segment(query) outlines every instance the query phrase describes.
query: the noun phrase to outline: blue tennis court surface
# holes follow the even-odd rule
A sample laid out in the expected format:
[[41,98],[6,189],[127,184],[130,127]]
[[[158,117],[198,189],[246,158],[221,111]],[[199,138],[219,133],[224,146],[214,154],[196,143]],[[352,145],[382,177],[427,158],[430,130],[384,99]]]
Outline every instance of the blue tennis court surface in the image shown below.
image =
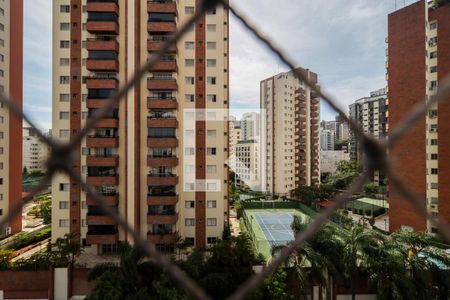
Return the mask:
[[293,220],[293,213],[285,212],[256,212],[254,216],[266,238],[267,241],[272,245],[284,243],[294,240],[294,233],[291,227]]

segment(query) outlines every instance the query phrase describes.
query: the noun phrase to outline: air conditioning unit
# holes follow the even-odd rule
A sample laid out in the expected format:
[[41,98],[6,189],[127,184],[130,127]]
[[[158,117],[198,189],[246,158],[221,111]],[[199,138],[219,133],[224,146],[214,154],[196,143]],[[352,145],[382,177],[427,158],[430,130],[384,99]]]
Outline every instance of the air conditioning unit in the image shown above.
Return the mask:
[[432,204],[431,207],[433,209],[437,209],[437,205],[436,204]]
[[5,235],[10,235],[11,233],[11,227],[6,227],[5,230]]

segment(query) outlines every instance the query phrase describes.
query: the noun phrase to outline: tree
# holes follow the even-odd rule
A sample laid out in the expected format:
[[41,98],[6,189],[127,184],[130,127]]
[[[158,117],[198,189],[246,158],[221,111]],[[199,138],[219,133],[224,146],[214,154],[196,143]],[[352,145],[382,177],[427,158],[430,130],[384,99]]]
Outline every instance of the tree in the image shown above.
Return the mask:
[[450,3],[450,0],[433,0],[433,6],[434,8],[438,8],[439,7],[447,4]]
[[8,270],[10,267],[10,262],[11,260],[14,256],[15,251],[11,250],[4,250],[0,249],[0,270]]
[[286,300],[295,299],[294,295],[292,295],[286,291],[287,289],[287,273],[283,269],[279,268],[273,275],[272,277],[265,280],[263,289],[265,294],[267,295],[266,299],[275,299]]
[[57,238],[54,243],[49,243],[48,249],[49,251],[51,261],[54,266],[61,267],[73,266],[75,262],[75,258],[80,254],[81,254],[82,250],[79,240],[79,234],[73,233],[66,233],[63,238]]
[[374,197],[378,192],[378,187],[375,183],[371,182],[369,183],[368,183],[363,186],[363,190],[365,195],[370,197]]
[[52,201],[51,197],[47,196],[41,196],[34,200],[35,206],[30,210],[29,214],[34,216],[37,218],[42,218],[44,224],[51,224],[51,209]]
[[337,170],[335,174],[329,175],[327,183],[331,185],[336,189],[341,190],[347,188],[350,184],[358,175],[361,171],[361,166],[359,166],[357,162],[351,161],[340,161],[337,166]]
[[24,166],[23,169],[22,175],[23,177],[27,177],[28,175],[28,171],[26,166]]
[[345,150],[342,148],[346,147],[348,148],[349,141],[347,140],[338,140],[337,142],[336,140],[335,147],[334,151],[335,150],[339,151],[341,150]]
[[334,195],[336,191],[332,186],[328,185],[320,185],[316,186],[301,186],[295,189],[290,192],[292,198],[294,198],[300,201],[306,205],[310,206],[316,201],[324,200],[328,199]]

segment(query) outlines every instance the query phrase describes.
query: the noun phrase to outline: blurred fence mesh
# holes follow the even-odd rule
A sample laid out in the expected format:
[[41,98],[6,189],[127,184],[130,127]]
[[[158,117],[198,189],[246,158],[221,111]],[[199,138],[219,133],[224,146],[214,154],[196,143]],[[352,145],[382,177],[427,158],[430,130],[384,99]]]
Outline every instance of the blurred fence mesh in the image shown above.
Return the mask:
[[[254,275],[229,297],[229,299],[243,299],[258,288],[265,278],[271,276],[274,272],[301,243],[316,233],[322,223],[327,222],[336,210],[352,199],[353,194],[360,191],[369,178],[367,174],[376,169],[384,171],[389,179],[396,187],[398,192],[414,206],[421,215],[430,221],[432,225],[438,228],[439,232],[446,241],[450,241],[450,229],[446,221],[431,216],[427,209],[425,200],[415,194],[397,177],[392,169],[387,156],[387,150],[395,144],[408,130],[434,103],[446,99],[450,93],[450,77],[443,81],[435,96],[425,100],[411,111],[400,125],[392,130],[387,142],[376,140],[365,134],[356,122],[350,119],[331,96],[320,90],[301,73],[296,70],[297,65],[276,45],[268,38],[266,34],[259,31],[242,12],[231,6],[227,0],[204,0],[203,5],[197,9],[195,15],[166,42],[163,47],[136,72],[130,81],[125,84],[107,103],[104,107],[91,116],[79,134],[72,136],[69,142],[64,144],[42,134],[37,130],[40,137],[51,149],[51,155],[47,163],[48,172],[45,178],[25,197],[20,200],[17,206],[10,208],[8,214],[0,218],[0,227],[4,225],[17,214],[21,214],[22,206],[32,201],[33,197],[46,187],[56,172],[63,172],[79,183],[89,196],[93,198],[106,214],[110,215],[116,222],[134,238],[135,244],[143,249],[148,256],[152,258],[157,265],[167,271],[177,284],[195,299],[211,299],[199,285],[182,271],[165,256],[157,251],[154,245],[145,240],[127,223],[123,217],[109,207],[101,196],[76,173],[71,169],[71,161],[72,153],[86,136],[124,97],[131,90],[144,78],[147,73],[178,40],[209,10],[213,9],[217,6],[223,6],[254,36],[294,73],[297,78],[305,83],[338,113],[342,119],[346,121],[357,136],[365,154],[365,171],[358,177],[354,181],[347,190],[335,197],[333,205],[328,207],[311,222],[307,229],[299,233],[291,243],[281,251],[279,255],[258,274]],[[31,120],[27,118],[8,96],[0,93],[0,102],[14,114],[26,120],[32,127],[37,128]],[[270,251],[270,246],[267,242],[263,246],[252,233],[256,246],[265,252]],[[251,228],[248,218],[244,214],[244,222]],[[276,204],[270,203],[269,205],[276,209]]]

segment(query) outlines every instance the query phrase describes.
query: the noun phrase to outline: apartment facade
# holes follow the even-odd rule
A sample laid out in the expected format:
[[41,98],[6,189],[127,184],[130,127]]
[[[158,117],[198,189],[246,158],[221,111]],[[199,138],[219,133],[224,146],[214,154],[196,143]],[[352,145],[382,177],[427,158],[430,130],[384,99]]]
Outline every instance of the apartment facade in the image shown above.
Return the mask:
[[236,186],[239,188],[247,187],[253,190],[261,190],[261,181],[260,146],[260,142],[257,138],[253,140],[243,140],[238,142],[236,146],[236,170],[235,174],[236,178]]
[[[390,14],[388,18],[388,58],[389,128],[395,128],[415,105],[434,95],[439,85],[450,73],[450,21],[450,4],[445,4],[439,7],[433,7],[431,3],[421,0]],[[406,184],[425,201],[429,211],[435,216],[439,216],[448,221],[450,220],[450,201],[449,197],[450,177],[450,120],[450,105],[447,101],[435,105],[409,129],[390,151],[395,171]],[[390,212],[390,230],[397,230],[403,228],[431,232],[438,232],[423,217],[418,214],[409,202],[396,192],[395,186],[391,185],[389,194]]]
[[[280,195],[288,195],[291,190],[299,186],[316,184],[320,183],[319,132],[320,104],[318,96],[304,83],[295,78],[292,72],[281,73],[260,82],[260,100],[262,112],[261,121],[261,131],[264,135],[261,142],[262,148],[262,183],[268,192]],[[305,69],[298,69],[312,81],[317,84],[317,74]]]
[[240,121],[242,132],[242,140],[248,140],[259,139],[261,130],[260,129],[261,120],[260,115],[259,113],[252,112],[250,113],[245,113],[242,117]]
[[50,153],[50,149],[48,145],[41,140],[38,136],[35,128],[31,127],[24,127],[22,132],[23,136],[23,149],[22,153],[23,167],[23,171],[25,168],[28,173],[35,172],[46,172],[46,165],[45,165]]
[[[0,91],[11,98],[20,109],[22,109],[23,63],[23,0],[6,0],[0,2]],[[10,207],[12,207],[21,201],[22,189],[22,155],[16,151],[22,148],[22,122],[21,118],[14,116],[5,106],[1,105],[0,110],[0,217],[7,215]],[[0,236],[12,233],[16,233],[22,231],[21,213],[0,229]]]
[[322,151],[330,151],[334,150],[335,146],[335,142],[336,136],[334,131],[326,129],[322,129],[320,132],[320,147]]
[[[205,247],[221,237],[228,215],[228,169],[224,162],[228,157],[228,124],[224,120],[228,112],[228,11],[221,7],[207,13],[177,44],[173,46],[142,80],[88,136],[76,152],[72,168],[102,195],[109,205],[124,217],[131,226],[161,251],[172,251],[177,235],[187,239],[197,247]],[[65,141],[80,130],[88,118],[106,102],[163,44],[172,34],[192,17],[201,4],[200,0],[157,0],[153,1],[97,0],[54,0],[53,5],[53,131],[55,136]],[[57,175],[52,183],[53,201],[52,240],[68,232],[80,233],[85,251],[97,254],[115,252],[120,241],[131,241],[131,237],[101,211],[96,202],[85,194],[77,183],[62,175]]]

